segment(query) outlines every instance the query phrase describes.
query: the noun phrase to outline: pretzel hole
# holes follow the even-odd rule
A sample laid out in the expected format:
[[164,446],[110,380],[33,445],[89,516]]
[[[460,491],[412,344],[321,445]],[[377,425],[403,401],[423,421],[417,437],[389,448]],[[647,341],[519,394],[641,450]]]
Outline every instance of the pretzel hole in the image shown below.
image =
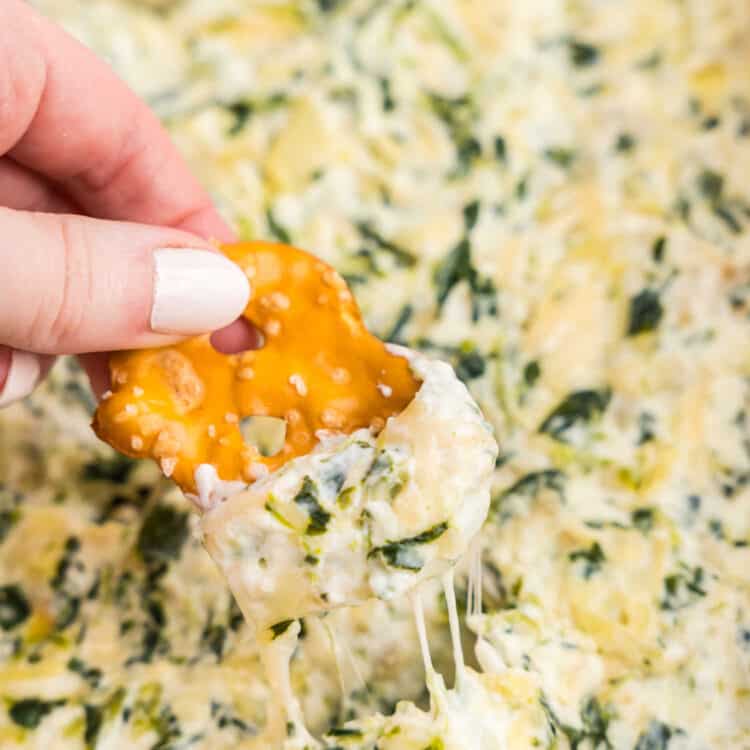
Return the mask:
[[285,419],[268,416],[249,416],[240,420],[240,430],[245,442],[257,449],[262,457],[271,457],[276,455],[283,449],[286,439],[287,423]]
[[228,326],[213,333],[210,338],[210,342],[214,349],[220,353],[228,355],[261,348],[264,343],[263,334],[245,318],[239,318]]

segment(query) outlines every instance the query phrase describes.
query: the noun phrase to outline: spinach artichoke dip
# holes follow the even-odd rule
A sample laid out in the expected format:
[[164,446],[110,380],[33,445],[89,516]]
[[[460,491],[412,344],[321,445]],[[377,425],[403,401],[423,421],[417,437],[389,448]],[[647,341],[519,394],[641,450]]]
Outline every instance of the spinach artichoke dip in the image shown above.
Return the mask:
[[[88,427],[94,406],[74,361],[61,361],[42,390],[0,414],[0,747],[164,750],[280,747],[379,750],[746,750],[750,749],[750,198],[750,6],[740,0],[144,0],[35,0],[35,4],[105,58],[154,109],[242,239],[274,238],[317,252],[349,281],[371,329],[388,341],[450,362],[493,428],[502,452],[493,464],[488,518],[455,576],[412,582],[441,572],[464,542],[450,535],[436,506],[409,505],[408,536],[393,535],[377,495],[401,473],[399,444],[415,433],[363,438],[353,434],[296,460],[345,462],[354,490],[349,508],[370,508],[373,555],[348,550],[360,563],[343,571],[334,562],[354,517],[322,481],[306,488],[330,517],[324,534],[300,535],[294,500],[308,475],[278,476],[278,518],[266,510],[257,532],[280,537],[272,552],[292,558],[299,610],[274,610],[242,565],[234,567],[231,514],[257,508],[254,486],[199,518],[154,466],[117,455],[98,442]],[[457,437],[432,467],[435,503],[448,502],[470,452]],[[362,452],[388,454],[380,489],[354,479]],[[275,636],[268,651],[240,606]],[[348,604],[318,616],[323,592]],[[240,604],[201,541],[201,536],[228,576]],[[477,520],[465,517],[466,540]]]

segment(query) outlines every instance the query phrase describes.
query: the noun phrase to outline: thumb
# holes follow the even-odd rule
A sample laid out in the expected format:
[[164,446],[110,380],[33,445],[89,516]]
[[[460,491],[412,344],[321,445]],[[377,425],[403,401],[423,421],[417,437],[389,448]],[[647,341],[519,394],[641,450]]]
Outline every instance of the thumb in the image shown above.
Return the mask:
[[164,345],[186,336],[215,330],[231,323],[241,314],[249,298],[249,283],[241,269],[211,247],[205,240],[175,229],[65,215],[54,215],[0,209],[0,234],[4,241],[0,282],[0,343],[19,349],[46,354],[93,352]]

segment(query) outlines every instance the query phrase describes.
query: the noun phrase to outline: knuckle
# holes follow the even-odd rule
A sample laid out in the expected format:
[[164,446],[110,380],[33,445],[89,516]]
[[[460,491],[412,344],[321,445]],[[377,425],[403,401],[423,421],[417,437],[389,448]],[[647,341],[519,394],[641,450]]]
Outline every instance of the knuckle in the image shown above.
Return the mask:
[[46,329],[44,338],[50,341],[50,346],[57,350],[74,347],[84,325],[86,312],[90,307],[92,300],[91,248],[84,224],[73,217],[59,217],[58,222],[58,292],[47,307],[44,324]]

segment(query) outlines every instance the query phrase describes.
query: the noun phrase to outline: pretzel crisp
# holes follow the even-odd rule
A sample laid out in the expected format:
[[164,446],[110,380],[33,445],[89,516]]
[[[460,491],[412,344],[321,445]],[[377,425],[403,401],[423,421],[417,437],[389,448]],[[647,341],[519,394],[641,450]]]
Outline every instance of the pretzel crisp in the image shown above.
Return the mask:
[[[169,347],[116,353],[110,360],[112,391],[99,405],[92,424],[98,436],[121,452],[133,457],[152,457],[160,463],[163,473],[172,477],[185,492],[195,492],[195,469],[202,464],[213,465],[221,479],[251,482],[293,458],[309,452],[326,432],[350,433],[362,426],[380,431],[388,417],[399,413],[413,398],[419,385],[404,358],[393,355],[365,328],[357,304],[338,272],[306,252],[279,243],[250,242],[222,246],[222,251],[248,274],[252,294],[243,315],[265,336],[263,348],[227,355],[215,350],[206,334]],[[287,422],[283,448],[273,456],[265,456],[243,437],[243,427],[251,416],[279,417]]]

